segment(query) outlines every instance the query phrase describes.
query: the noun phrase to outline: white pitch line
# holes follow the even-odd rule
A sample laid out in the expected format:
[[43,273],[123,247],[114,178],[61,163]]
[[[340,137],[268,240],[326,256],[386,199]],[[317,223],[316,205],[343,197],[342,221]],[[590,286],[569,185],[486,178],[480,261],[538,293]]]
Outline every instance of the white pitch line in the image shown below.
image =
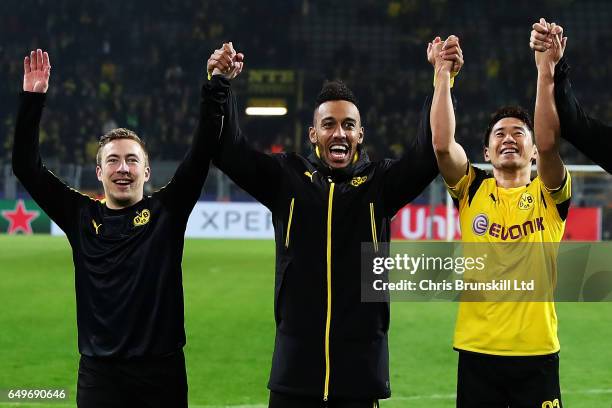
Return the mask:
[[[593,389],[589,390],[568,391],[565,393],[574,394],[612,394],[612,389]],[[564,393],[562,390],[562,394]]]
[[76,406],[74,404],[60,403],[56,402],[46,403],[33,402],[27,401],[29,402],[6,402],[2,401],[4,402],[0,402],[0,406],[16,406],[16,407],[28,405],[29,406],[33,405],[43,407],[72,407]]
[[[396,396],[391,398],[390,401],[423,400],[441,400],[456,399],[456,394],[432,394],[430,395],[402,396]],[[49,403],[25,402],[0,402],[0,406],[14,406],[35,405],[41,407],[59,408],[60,407],[74,407],[75,405],[57,402]],[[267,404],[227,405],[199,405],[189,404],[189,408],[267,408]],[[567,394],[597,395],[602,394],[612,394],[612,389],[587,389],[585,390],[572,390],[562,391],[562,395]]]
[[245,405],[197,405],[189,404],[189,408],[268,408],[267,404]]
[[409,400],[420,400],[424,399],[441,400],[454,399],[456,398],[456,394],[445,394],[447,395],[439,394],[433,394],[431,395],[427,395],[405,396],[393,396],[389,399],[392,400],[396,400],[400,401]]
[[[456,399],[456,394],[433,394],[431,395],[402,396],[392,396],[390,400],[412,400],[435,399]],[[612,394],[612,389],[589,389],[585,390],[561,390],[561,395],[570,394],[587,395]]]

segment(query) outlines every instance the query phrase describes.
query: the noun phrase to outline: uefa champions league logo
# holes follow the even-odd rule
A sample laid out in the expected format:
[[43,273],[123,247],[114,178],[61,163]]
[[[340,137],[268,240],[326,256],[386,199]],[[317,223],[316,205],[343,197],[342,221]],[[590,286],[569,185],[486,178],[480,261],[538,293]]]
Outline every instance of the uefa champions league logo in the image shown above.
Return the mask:
[[475,216],[472,223],[472,229],[475,234],[480,236],[485,234],[488,228],[489,220],[488,222],[488,217],[484,214],[480,214],[476,216]]

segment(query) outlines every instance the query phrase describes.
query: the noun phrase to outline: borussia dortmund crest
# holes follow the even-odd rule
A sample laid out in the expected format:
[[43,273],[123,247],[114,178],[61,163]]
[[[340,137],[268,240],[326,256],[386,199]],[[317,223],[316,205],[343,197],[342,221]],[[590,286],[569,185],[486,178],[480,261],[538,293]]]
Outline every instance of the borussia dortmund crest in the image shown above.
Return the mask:
[[362,176],[364,177],[355,177],[351,180],[350,184],[355,187],[357,187],[364,183],[367,179],[367,176]]
[[520,210],[526,210],[530,209],[534,206],[535,202],[535,200],[532,195],[528,192],[526,192],[521,195],[518,206]]
[[141,213],[137,212],[137,216],[133,219],[133,223],[135,227],[142,226],[148,223],[150,218],[150,212],[148,209],[144,209],[140,212]]

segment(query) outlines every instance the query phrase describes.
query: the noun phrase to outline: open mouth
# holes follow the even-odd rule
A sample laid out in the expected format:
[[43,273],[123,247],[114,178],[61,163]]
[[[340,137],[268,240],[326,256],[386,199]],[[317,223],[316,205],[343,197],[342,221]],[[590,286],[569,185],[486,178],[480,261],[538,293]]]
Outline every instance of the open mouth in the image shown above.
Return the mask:
[[113,183],[122,188],[126,188],[131,185],[131,184],[133,181],[129,179],[115,179],[117,180],[113,180]]
[[347,159],[349,152],[349,146],[346,144],[334,144],[329,147],[329,153],[332,160],[337,161],[343,161]]
[[501,155],[504,156],[508,156],[519,153],[519,150],[516,148],[503,148],[500,152]]

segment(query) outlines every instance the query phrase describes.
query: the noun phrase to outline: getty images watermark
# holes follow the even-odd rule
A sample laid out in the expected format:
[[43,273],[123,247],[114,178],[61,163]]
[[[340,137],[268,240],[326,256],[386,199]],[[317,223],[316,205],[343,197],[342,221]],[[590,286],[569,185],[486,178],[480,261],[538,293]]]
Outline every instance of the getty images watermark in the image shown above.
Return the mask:
[[435,242],[403,242],[384,245],[362,244],[361,274],[362,301],[375,302],[391,300],[402,301],[474,301],[512,302],[533,301],[612,301],[612,243],[457,243]]
[[[372,271],[376,275],[382,275],[386,272],[393,271],[402,271],[413,276],[419,273],[437,271],[451,272],[460,276],[467,272],[485,272],[487,253],[480,257],[467,257],[459,256],[455,257],[427,256],[423,254],[412,256],[405,254],[396,254],[392,257],[374,257]],[[510,290],[523,291],[532,291],[536,288],[534,279],[527,280],[509,279],[494,279],[490,281],[467,281],[462,279],[446,280],[437,281],[432,279],[422,279],[416,280],[402,279],[396,282],[389,282],[380,278],[373,281],[373,289],[379,291],[389,290],[414,291],[462,291],[466,290],[479,291],[506,291]]]

